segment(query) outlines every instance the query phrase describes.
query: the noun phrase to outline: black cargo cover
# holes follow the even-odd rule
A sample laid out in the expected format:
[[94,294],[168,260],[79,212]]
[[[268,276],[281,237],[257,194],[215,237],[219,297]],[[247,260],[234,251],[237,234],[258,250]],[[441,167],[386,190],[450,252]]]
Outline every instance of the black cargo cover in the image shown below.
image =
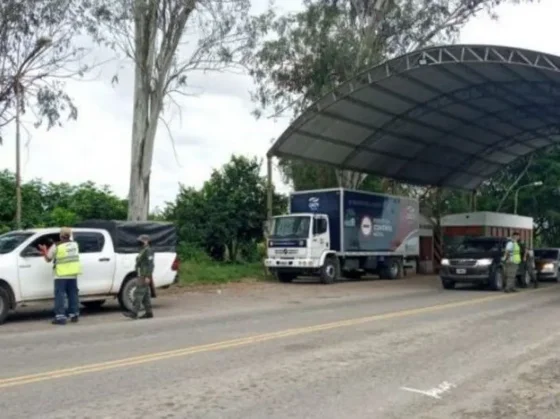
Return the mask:
[[154,251],[159,252],[176,252],[177,237],[176,229],[173,223],[164,222],[144,221],[146,222],[107,220],[87,220],[75,224],[74,227],[79,228],[90,228],[107,230],[111,236],[116,253],[135,253],[139,251],[138,237],[143,234],[149,235],[151,241],[151,245]]

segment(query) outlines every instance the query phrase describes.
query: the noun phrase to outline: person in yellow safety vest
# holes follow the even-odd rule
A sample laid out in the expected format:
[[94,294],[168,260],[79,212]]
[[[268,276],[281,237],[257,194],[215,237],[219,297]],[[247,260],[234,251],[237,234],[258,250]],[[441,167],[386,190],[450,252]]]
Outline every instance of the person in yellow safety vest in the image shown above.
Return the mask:
[[517,292],[516,285],[516,278],[519,266],[522,261],[521,247],[519,244],[519,238],[520,236],[518,232],[514,232],[511,239],[506,246],[503,258],[506,283],[504,291],[505,293],[513,292]]
[[78,244],[72,240],[72,232],[70,228],[62,227],[60,233],[60,242],[47,249],[46,245],[40,245],[39,249],[48,263],[53,262],[54,288],[55,299],[54,306],[55,317],[52,322],[54,325],[65,325],[67,321],[65,302],[67,296],[68,301],[68,316],[73,323],[77,323],[79,318],[79,293],[77,281],[77,277],[81,274],[82,268],[80,260]]

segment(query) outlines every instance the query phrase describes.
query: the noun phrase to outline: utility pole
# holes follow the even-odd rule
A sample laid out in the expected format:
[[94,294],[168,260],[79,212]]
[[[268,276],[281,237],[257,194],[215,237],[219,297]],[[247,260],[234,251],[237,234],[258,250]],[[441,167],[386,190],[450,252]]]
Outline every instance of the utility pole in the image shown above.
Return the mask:
[[22,225],[22,202],[21,179],[21,138],[20,127],[21,123],[20,119],[21,105],[22,101],[21,94],[22,87],[18,75],[15,80],[14,85],[14,90],[16,102],[16,113],[15,117],[16,127],[15,139],[16,145],[16,177],[15,181],[16,185],[16,215],[15,220],[17,229],[21,229]]

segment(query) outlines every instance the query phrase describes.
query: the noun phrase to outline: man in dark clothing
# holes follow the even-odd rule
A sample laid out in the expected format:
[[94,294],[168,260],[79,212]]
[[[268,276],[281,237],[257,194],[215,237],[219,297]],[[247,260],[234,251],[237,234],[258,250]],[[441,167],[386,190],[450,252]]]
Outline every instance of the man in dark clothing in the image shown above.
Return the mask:
[[[146,319],[153,318],[153,314],[151,302],[151,289],[152,277],[154,269],[154,253],[150,246],[150,238],[146,235],[141,235],[138,239],[141,244],[142,248],[136,259],[137,284],[134,293],[134,298],[133,311],[130,313],[125,313],[124,315],[133,319]],[[139,314],[142,305],[144,306],[145,314],[139,317]]]

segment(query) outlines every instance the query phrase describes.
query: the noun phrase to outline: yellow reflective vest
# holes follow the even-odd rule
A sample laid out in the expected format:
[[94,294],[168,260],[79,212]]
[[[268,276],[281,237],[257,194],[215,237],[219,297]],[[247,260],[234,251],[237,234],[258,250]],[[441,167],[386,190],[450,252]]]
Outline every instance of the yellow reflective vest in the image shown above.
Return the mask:
[[521,249],[520,245],[516,242],[513,242],[513,247],[512,262],[515,264],[520,264],[521,262]]
[[79,258],[79,249],[77,243],[73,242],[65,242],[57,245],[55,254],[54,263],[55,276],[58,278],[63,278],[68,277],[73,278],[78,276],[82,270]]

